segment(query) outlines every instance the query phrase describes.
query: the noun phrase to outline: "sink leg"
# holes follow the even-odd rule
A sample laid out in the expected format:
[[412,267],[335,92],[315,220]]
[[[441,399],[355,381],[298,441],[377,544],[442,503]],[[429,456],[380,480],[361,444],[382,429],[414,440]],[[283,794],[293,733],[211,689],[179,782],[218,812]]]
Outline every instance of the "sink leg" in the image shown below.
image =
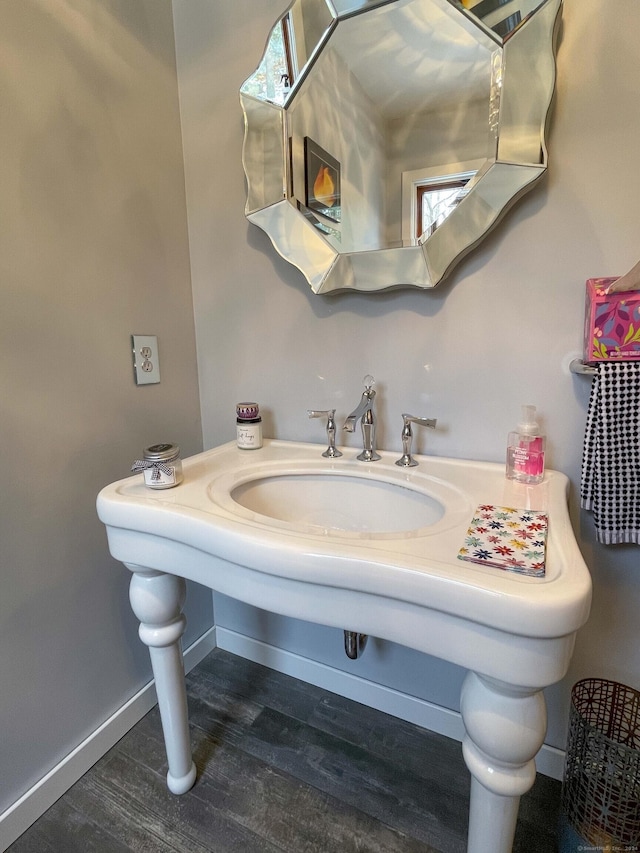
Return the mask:
[[134,572],[130,586],[130,600],[134,613],[140,621],[139,634],[141,639],[149,648],[155,682],[168,762],[167,784],[170,791],[175,794],[186,793],[193,785],[197,774],[191,752],[181,639],[186,625],[186,619],[182,612],[186,593],[185,582],[182,578],[155,571],[143,570],[136,566],[127,566]]
[[461,711],[466,733],[463,742],[464,760],[472,776],[468,842],[468,853],[508,853],[512,850],[520,798],[534,784],[536,772],[534,757],[543,744],[547,723],[545,699],[539,690],[515,687],[469,672],[466,677],[461,692]]

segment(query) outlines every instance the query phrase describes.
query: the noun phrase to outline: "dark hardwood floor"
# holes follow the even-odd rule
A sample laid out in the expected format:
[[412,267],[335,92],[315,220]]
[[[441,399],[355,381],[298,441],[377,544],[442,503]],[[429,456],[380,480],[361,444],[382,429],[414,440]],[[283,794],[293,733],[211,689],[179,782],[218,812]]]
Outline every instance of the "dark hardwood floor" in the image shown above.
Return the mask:
[[[158,712],[156,707],[8,849],[12,853],[170,853],[207,853],[271,853],[277,851],[307,853],[464,853],[466,842],[469,779],[459,743],[216,649],[187,676],[192,743],[199,776],[192,790],[179,798],[169,794],[165,782],[166,764]],[[534,788],[522,800],[514,850],[518,853],[554,853],[556,834],[561,783],[539,775]]]

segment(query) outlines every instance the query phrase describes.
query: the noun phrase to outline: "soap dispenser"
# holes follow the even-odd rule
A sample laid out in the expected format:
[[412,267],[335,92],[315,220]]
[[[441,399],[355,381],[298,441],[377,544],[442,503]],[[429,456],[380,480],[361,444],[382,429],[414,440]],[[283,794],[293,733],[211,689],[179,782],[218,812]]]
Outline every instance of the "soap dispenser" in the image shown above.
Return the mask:
[[531,405],[523,405],[522,410],[522,418],[516,430],[509,433],[507,445],[506,474],[507,478],[526,484],[539,484],[543,479],[544,474],[545,444],[545,437],[541,435],[539,426],[536,419],[536,407]]

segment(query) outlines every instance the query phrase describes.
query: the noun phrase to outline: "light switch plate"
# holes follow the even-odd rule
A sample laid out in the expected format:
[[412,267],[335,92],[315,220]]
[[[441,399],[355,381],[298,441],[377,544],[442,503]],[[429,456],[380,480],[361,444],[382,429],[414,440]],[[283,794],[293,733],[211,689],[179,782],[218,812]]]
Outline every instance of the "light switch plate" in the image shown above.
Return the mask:
[[135,380],[137,385],[160,383],[159,358],[157,336],[141,335],[132,335],[133,360],[134,364],[134,374]]

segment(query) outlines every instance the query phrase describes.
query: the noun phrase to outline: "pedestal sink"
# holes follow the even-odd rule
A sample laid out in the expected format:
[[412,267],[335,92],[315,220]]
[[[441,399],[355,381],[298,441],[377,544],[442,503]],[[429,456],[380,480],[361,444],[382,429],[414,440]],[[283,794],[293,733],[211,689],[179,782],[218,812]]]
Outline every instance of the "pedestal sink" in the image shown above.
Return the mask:
[[[404,470],[393,464],[398,455],[382,451],[380,462],[356,462],[354,450],[345,449],[342,458],[323,459],[320,445],[268,440],[262,449],[247,451],[230,443],[183,461],[184,482],[174,489],[155,491],[144,486],[141,474],[109,485],[98,496],[98,513],[107,530],[110,552],[133,572],[130,593],[132,606],[140,622],[140,637],[150,648],[168,756],[168,786],[175,794],[188,790],[196,779],[189,742],[180,640],[186,624],[182,613],[184,577],[266,610],[401,643],[469,669],[461,695],[461,711],[466,733],[462,751],[472,779],[468,850],[472,853],[506,853],[511,850],[520,796],[534,783],[536,755],[547,731],[543,688],[561,679],[567,671],[577,630],[587,620],[592,583],[573,536],[566,505],[567,477],[550,470],[540,486],[527,486],[505,480],[503,465],[452,459],[418,457],[419,467]],[[547,511],[549,519],[545,577],[537,579],[456,559],[474,512],[479,503]]]

